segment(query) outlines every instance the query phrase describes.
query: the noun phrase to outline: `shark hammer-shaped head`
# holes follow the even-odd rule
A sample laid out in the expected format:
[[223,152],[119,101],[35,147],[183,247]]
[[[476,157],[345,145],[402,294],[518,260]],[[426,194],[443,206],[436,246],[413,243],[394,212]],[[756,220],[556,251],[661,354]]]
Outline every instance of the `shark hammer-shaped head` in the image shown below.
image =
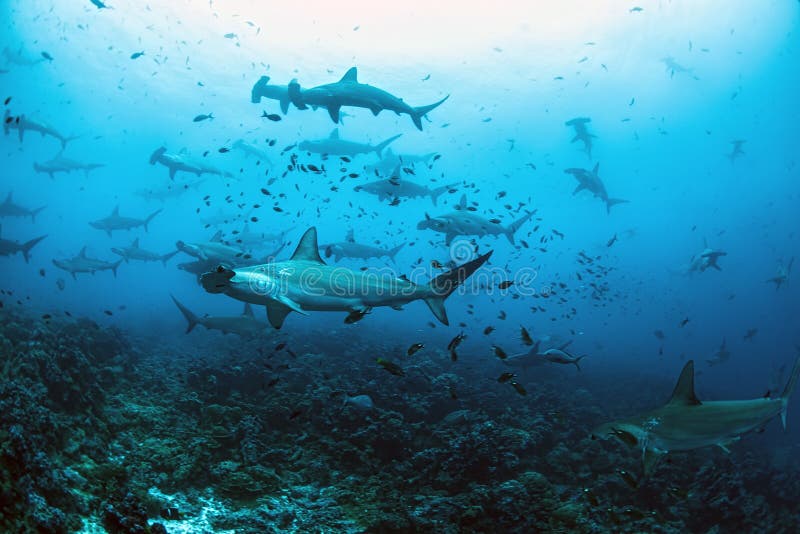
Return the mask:
[[229,285],[231,280],[236,274],[233,270],[221,265],[219,265],[215,270],[203,274],[200,278],[200,283],[207,292],[212,293],[223,293]]

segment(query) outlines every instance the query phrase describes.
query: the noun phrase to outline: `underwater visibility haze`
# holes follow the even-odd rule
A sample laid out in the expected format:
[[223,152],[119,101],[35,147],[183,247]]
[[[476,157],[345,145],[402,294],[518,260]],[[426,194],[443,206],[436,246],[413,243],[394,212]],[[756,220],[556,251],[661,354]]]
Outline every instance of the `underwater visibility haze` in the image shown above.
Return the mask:
[[3,127],[0,146],[0,532],[164,533],[213,532],[796,532],[800,529],[800,402],[794,394],[800,372],[800,284],[793,268],[799,247],[800,1],[735,1],[401,2],[115,1],[3,0],[0,69]]

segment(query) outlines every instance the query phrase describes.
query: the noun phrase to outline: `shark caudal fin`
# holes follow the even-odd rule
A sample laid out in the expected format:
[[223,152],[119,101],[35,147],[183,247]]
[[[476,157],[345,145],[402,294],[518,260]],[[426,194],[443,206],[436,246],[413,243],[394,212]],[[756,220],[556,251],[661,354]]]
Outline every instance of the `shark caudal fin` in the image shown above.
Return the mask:
[[582,359],[586,357],[586,355],[583,355],[576,357],[572,363],[575,365],[578,371],[581,371],[581,367],[580,367],[579,363]]
[[606,200],[607,213],[610,213],[611,207],[618,204],[626,203],[630,202],[628,200],[612,198],[610,198]]
[[172,299],[176,305],[182,313],[186,319],[188,323],[186,332],[187,334],[193,330],[195,326],[199,323],[198,317],[192,312],[178,301],[173,295],[170,295]]
[[111,265],[111,269],[113,274],[116,279],[117,276],[117,269],[121,264],[121,263],[125,260],[121,259]]
[[162,209],[158,209],[147,217],[144,221],[143,224],[145,231],[148,231],[148,225],[151,220],[162,211]]
[[457,288],[491,257],[492,250],[454,269],[441,274],[432,279],[429,283],[428,288],[431,295],[423,299],[438,320],[445,325],[449,325],[444,303],[448,296],[454,292]]
[[418,130],[422,131],[421,118],[434,109],[443,103],[448,99],[450,95],[448,95],[436,103],[430,105],[413,108],[413,112],[410,114],[413,121]]
[[175,251],[168,253],[165,254],[160,257],[160,260],[165,267],[166,267],[167,263],[167,261],[176,255],[176,254],[180,251],[176,250]]
[[397,135],[393,136],[379,144],[374,147],[373,149],[377,154],[379,158],[382,157],[382,151],[391,143],[403,135],[398,133]]
[[437,206],[438,197],[454,188],[458,184],[450,184],[452,185],[447,185],[439,187],[434,189],[430,192],[430,196],[434,206]]
[[62,147],[62,151],[67,148],[66,147],[68,142],[78,139],[81,136],[67,136],[69,137],[64,137],[60,138],[61,145]]
[[43,206],[30,211],[30,217],[31,215],[32,222],[35,222],[36,215],[46,208],[46,206]]
[[20,246],[20,249],[22,253],[26,263],[28,263],[30,258],[29,257],[30,250],[38,243],[42,240],[48,236],[44,235],[30,240]]
[[529,212],[522,217],[515,221],[504,230],[504,233],[512,245],[515,244],[514,235],[519,228],[533,216],[534,212]]
[[797,347],[798,355],[796,359],[788,382],[787,383],[781,396],[783,407],[781,413],[781,420],[784,430],[786,429],[786,412],[788,401],[796,386],[800,375],[800,347]]
[[405,243],[401,243],[401,244],[393,248],[388,251],[388,256],[393,260],[391,261],[395,261],[395,257],[398,252],[405,246]]

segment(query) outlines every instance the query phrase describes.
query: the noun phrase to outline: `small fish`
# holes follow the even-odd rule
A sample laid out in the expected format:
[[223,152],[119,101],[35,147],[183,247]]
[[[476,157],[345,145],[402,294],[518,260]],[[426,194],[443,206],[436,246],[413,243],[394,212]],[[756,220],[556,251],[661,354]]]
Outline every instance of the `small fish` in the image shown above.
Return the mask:
[[222,147],[218,149],[219,154],[220,153],[227,153],[231,150],[225,147]]
[[284,349],[287,345],[287,343],[283,342],[281,342],[275,346],[274,351],[279,351]]
[[10,96],[5,99],[4,104],[6,106],[11,102],[12,98],[11,96]]
[[499,358],[504,360],[507,358],[507,354],[501,347],[494,345],[492,349],[495,355]]
[[526,396],[527,392],[523,386],[517,382],[515,381],[511,381],[510,384],[516,391],[519,395]]
[[109,310],[104,310],[104,314],[106,314],[107,316],[111,316],[114,314]]
[[139,58],[146,54],[145,53],[144,51],[140,51],[142,52],[137,52],[132,54],[130,57],[131,60],[134,60]]
[[404,370],[400,366],[393,362],[382,358],[377,358],[376,362],[387,371],[392,374],[396,376],[404,376],[405,374]]
[[610,239],[608,241],[606,245],[608,247],[610,247],[614,245],[614,244],[617,240],[617,234],[613,234],[615,235]]
[[431,263],[431,267],[442,270],[444,269],[444,267],[440,262],[436,260],[432,260]]
[[201,114],[194,117],[193,122],[201,122],[207,120],[213,120],[214,118],[213,113],[208,113],[210,114]]
[[503,372],[497,379],[498,383],[503,383],[507,382],[512,379],[516,376],[514,373],[508,372]]
[[292,412],[289,417],[289,420],[293,420],[300,416],[303,413],[302,410],[298,409]]
[[512,285],[514,284],[514,282],[509,280],[506,280],[497,285],[500,290],[504,290],[508,288]]
[[462,332],[456,336],[449,342],[447,347],[451,357],[451,361],[457,361],[457,356],[456,349],[460,344],[467,336]]
[[424,344],[420,343],[413,343],[407,350],[407,356],[411,356],[424,347]]
[[45,51],[42,51],[41,54],[43,58],[51,62],[55,59],[47,52]]
[[266,385],[267,388],[271,388],[273,387],[279,382],[280,378],[278,377],[271,379]]
[[282,119],[281,115],[275,114],[267,114],[266,111],[262,111],[262,113],[261,117],[269,120],[275,122],[281,121]]
[[354,310],[349,313],[344,320],[345,324],[353,324],[359,321],[364,318],[364,316],[371,312],[371,307],[367,307],[359,310]]
[[523,344],[524,344],[528,346],[532,346],[533,345],[533,341],[529,333],[525,327],[521,326],[520,329],[520,334]]
[[431,75],[432,74],[427,74],[423,79],[422,77],[422,81],[426,81],[430,79]]
[[237,35],[236,34],[231,32],[224,35],[224,38],[229,39],[233,39],[237,37]]
[[483,330],[483,334],[486,335],[488,335],[495,330],[493,326],[488,326]]
[[452,400],[458,400],[458,397],[455,389],[453,385],[448,385],[448,392]]
[[625,470],[619,469],[617,472],[618,474],[627,485],[633,489],[638,488],[638,482],[635,477]]
[[587,499],[592,506],[598,506],[599,504],[599,500],[595,494],[588,488],[584,488],[583,491],[584,497],[585,495]]
[[635,6],[628,11],[632,13],[637,12],[642,12],[643,10],[643,8],[638,6]]
[[683,327],[690,322],[690,319],[688,317],[686,318],[680,322],[680,327]]
[[654,333],[655,337],[656,337],[661,340],[662,340],[666,337],[665,336],[662,330],[655,330]]

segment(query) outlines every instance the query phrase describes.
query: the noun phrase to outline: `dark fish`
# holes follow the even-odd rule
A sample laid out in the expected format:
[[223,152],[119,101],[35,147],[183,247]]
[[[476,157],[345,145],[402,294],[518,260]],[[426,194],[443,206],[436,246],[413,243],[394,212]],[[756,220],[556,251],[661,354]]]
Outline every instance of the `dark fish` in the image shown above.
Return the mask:
[[12,99],[10,96],[6,98],[4,102],[4,105],[8,105]]
[[266,385],[267,388],[269,388],[273,387],[279,382],[280,378],[278,377],[271,379]]
[[514,282],[509,280],[506,280],[497,285],[499,289],[504,290],[514,284]]
[[48,52],[45,51],[41,52],[42,57],[47,60],[52,62],[54,58],[48,53]]
[[396,376],[404,376],[405,374],[404,370],[400,366],[393,362],[382,358],[377,358],[376,362],[387,371],[392,374]]
[[424,347],[424,344],[420,343],[413,343],[407,350],[407,356],[411,356]]
[[354,310],[349,313],[343,321],[347,324],[352,324],[357,322],[364,318],[364,316],[371,312],[371,308],[367,307],[360,310]]
[[585,495],[587,499],[592,506],[598,506],[599,504],[599,500],[595,494],[588,488],[584,488],[583,491],[584,497]]
[[193,122],[201,122],[207,120],[213,120],[214,118],[212,113],[208,113],[210,114],[201,114],[194,117]]
[[660,330],[655,330],[654,333],[655,337],[656,337],[661,340],[663,340],[665,337],[664,333]]
[[114,314],[109,310],[104,310],[104,313],[109,316],[111,316]]
[[527,392],[523,386],[517,382],[515,381],[511,381],[510,384],[516,391],[519,395],[526,396]]
[[42,317],[43,320],[49,320],[51,317],[51,315],[49,314],[43,314]]
[[458,400],[458,397],[455,389],[454,386],[450,385],[448,387],[448,392],[452,400]]
[[683,327],[690,322],[690,319],[688,317],[681,321],[680,326],[681,327]]
[[132,54],[130,57],[131,60],[134,60],[139,58],[143,56],[146,53],[143,51],[139,52],[137,52]]
[[492,326],[488,326],[483,330],[483,334],[485,335],[489,335],[493,330],[494,332],[494,327]]
[[515,374],[510,372],[503,372],[497,379],[498,382],[503,383],[507,382],[515,377]]
[[276,114],[267,114],[266,111],[263,111],[261,117],[269,120],[275,122],[281,121],[282,119],[280,115]]
[[436,269],[444,269],[443,265],[440,262],[436,260],[432,260],[431,262],[431,266]]
[[528,345],[526,346],[531,346],[533,345],[533,341],[531,337],[525,327],[521,326],[520,329],[520,334],[523,344]]
[[498,346],[494,345],[492,349],[494,353],[498,358],[503,359],[503,360],[507,358],[507,354],[506,353],[503,349]]
[[302,410],[298,409],[292,412],[289,417],[289,420],[293,420],[300,416],[302,414]]
[[276,345],[274,349],[275,351],[279,351],[285,348],[288,345],[284,342],[282,342],[277,345]]
[[450,341],[447,348],[448,348],[451,358],[453,362],[457,361],[457,356],[456,349],[460,344],[466,336],[462,331]]
[[222,147],[218,149],[219,154],[220,153],[227,153],[231,150],[225,147]]
[[627,485],[633,489],[638,488],[638,482],[635,477],[625,470],[620,469],[616,471],[618,474]]
[[611,247],[617,240],[617,234],[613,234],[615,235],[610,239],[608,241],[606,245],[607,247]]

